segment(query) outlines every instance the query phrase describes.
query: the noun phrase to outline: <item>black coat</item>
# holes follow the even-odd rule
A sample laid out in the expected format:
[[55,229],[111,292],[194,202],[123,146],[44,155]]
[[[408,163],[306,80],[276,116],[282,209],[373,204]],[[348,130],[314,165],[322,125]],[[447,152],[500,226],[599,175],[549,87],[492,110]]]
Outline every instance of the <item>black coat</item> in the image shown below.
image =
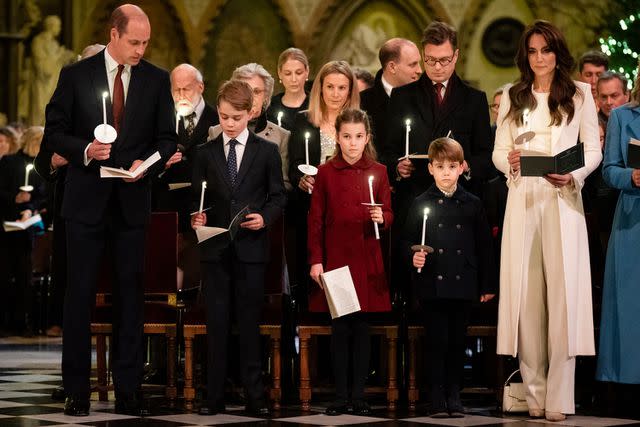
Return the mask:
[[451,130],[451,136],[463,146],[465,158],[472,170],[472,180],[464,183],[474,194],[479,195],[481,191],[481,184],[491,173],[491,157],[493,146],[491,136],[488,106],[485,93],[468,86],[454,73],[449,80],[443,105],[436,109],[436,96],[431,81],[424,73],[418,81],[393,89],[390,99],[386,138],[379,146],[380,159],[387,166],[390,176],[390,181],[396,190],[396,205],[394,209],[399,224],[403,223],[407,208],[413,199],[433,183],[433,179],[429,174],[423,161],[410,178],[396,181],[396,168],[399,158],[405,155],[405,119],[411,119],[411,128],[409,141],[410,153],[426,154],[431,141],[439,137],[445,137]]
[[[207,211],[207,226],[227,228],[235,215],[248,204],[250,212],[262,214],[266,228],[255,231],[240,228],[230,247],[241,262],[253,263],[266,262],[268,258],[268,228],[282,214],[286,201],[279,151],[276,145],[256,136],[250,132],[237,176],[236,185],[232,189],[226,170],[226,159],[224,151],[222,134],[210,142],[198,148],[194,162],[192,182],[192,205],[195,209],[199,203],[202,181],[208,182],[203,206],[212,208]],[[200,252],[202,261],[218,261],[221,254],[218,248],[209,250],[204,243]]]
[[35,188],[30,192],[31,198],[29,202],[17,204],[14,200],[20,191],[20,187],[24,185],[25,173],[26,164],[33,163],[33,159],[21,152],[13,155],[6,155],[0,158],[0,219],[4,221],[14,221],[20,218],[20,212],[27,209],[33,211],[40,210],[46,206],[46,184],[39,175],[34,172],[30,172],[29,177],[29,184]]
[[415,295],[422,299],[457,299],[477,301],[482,294],[495,293],[496,281],[493,265],[491,235],[481,200],[467,191],[459,183],[455,193],[449,199],[433,184],[428,190],[416,198],[410,208],[402,236],[402,247],[407,265],[413,266],[411,245],[420,244],[422,229],[424,208],[430,208],[427,221],[425,244],[434,248],[434,253],[427,255],[425,264],[420,274],[413,268],[412,279]]
[[168,169],[158,173],[153,185],[153,211],[162,211],[178,212],[179,232],[190,230],[190,216],[191,194],[190,188],[186,187],[169,191],[169,184],[180,183],[190,183],[193,172],[193,158],[197,150],[197,146],[206,143],[208,136],[209,128],[219,123],[217,111],[206,103],[203,112],[191,136],[187,135],[184,125],[184,120],[180,120],[178,134],[178,147],[182,152],[183,156],[181,162],[174,164]]
[[[46,109],[45,138],[48,142],[49,149],[66,158],[69,162],[65,185],[65,193],[62,205],[62,214],[66,219],[89,224],[97,224],[104,218],[109,200],[114,197],[125,222],[131,226],[140,226],[146,222],[150,211],[150,176],[157,174],[176,149],[175,118],[168,73],[144,60],[131,68],[131,74],[120,132],[112,147],[110,158],[105,161],[92,160],[88,166],[84,166],[84,150],[94,139],[94,128],[103,121],[101,93],[109,92],[104,53],[102,52],[64,68],[60,74],[57,87]],[[128,169],[135,159],[145,160],[157,150],[162,157],[148,172],[147,177],[131,183],[118,179],[100,179],[99,167],[103,165]],[[107,120],[112,124],[111,105],[107,105]]]
[[368,114],[370,121],[374,145],[378,150],[387,133],[386,127],[388,116],[388,111],[390,98],[385,91],[381,80],[382,76],[382,69],[376,75],[374,85],[360,93],[360,108]]

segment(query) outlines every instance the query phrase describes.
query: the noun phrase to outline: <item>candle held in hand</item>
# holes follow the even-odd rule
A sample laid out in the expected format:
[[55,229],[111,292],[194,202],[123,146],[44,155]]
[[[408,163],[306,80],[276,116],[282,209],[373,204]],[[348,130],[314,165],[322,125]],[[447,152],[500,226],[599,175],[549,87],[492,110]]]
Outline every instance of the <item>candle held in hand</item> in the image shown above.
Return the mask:
[[405,157],[408,158],[409,156],[409,134],[411,130],[411,120],[406,118],[405,123],[406,127],[405,138]]
[[[423,222],[422,229],[421,242],[421,246],[425,246],[426,230],[426,224],[428,217],[429,212],[429,208],[425,208],[423,212]],[[416,272],[421,273],[421,268],[418,268]],[[423,248],[420,252],[424,252]]]
[[201,190],[201,194],[198,213],[202,213],[203,211],[203,207],[205,192],[207,186],[207,182],[203,180]]

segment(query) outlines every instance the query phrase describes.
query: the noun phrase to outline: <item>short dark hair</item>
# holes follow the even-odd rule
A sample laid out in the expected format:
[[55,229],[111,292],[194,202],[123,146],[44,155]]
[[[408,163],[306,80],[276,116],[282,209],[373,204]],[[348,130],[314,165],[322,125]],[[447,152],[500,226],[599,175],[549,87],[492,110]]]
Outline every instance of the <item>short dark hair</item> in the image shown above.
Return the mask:
[[232,105],[237,110],[251,111],[253,104],[253,92],[250,85],[246,81],[235,79],[233,79],[223,82],[218,91],[217,99],[217,103],[219,106],[221,101],[225,101]]
[[586,63],[592,64],[596,66],[604,66],[607,71],[609,64],[609,59],[607,55],[600,51],[592,50],[584,53],[580,58],[578,62],[578,69],[581,73]]
[[449,24],[437,20],[430,23],[425,29],[421,41],[422,49],[428,44],[437,45],[441,45],[447,41],[451,43],[453,50],[457,49],[457,32],[454,27]]
[[605,71],[598,77],[597,88],[601,82],[605,82],[610,81],[615,79],[619,80],[621,84],[623,89],[623,93],[627,94],[629,90],[628,87],[628,79],[622,74],[611,71]]
[[[111,28],[115,28],[120,35],[125,33],[129,22],[132,17],[138,15],[143,16],[148,19],[148,17],[144,11],[139,7],[134,5],[122,5],[113,10],[108,23],[109,27],[109,32]],[[134,6],[135,12],[131,13],[132,12],[127,13],[126,9],[131,6]]]
[[447,160],[452,162],[456,161],[462,164],[464,160],[464,151],[461,145],[454,139],[447,137],[441,137],[436,139],[429,144],[428,152],[429,162],[433,162],[435,160],[440,161]]
[[364,81],[368,88],[372,87],[375,83],[375,79],[373,75],[368,71],[360,68],[354,68],[354,70],[353,70],[357,80],[361,80]]
[[384,70],[388,63],[393,61],[398,62],[400,58],[403,46],[410,45],[414,43],[409,40],[401,38],[393,38],[386,41],[382,46],[379,51],[379,55],[378,55],[382,70]]

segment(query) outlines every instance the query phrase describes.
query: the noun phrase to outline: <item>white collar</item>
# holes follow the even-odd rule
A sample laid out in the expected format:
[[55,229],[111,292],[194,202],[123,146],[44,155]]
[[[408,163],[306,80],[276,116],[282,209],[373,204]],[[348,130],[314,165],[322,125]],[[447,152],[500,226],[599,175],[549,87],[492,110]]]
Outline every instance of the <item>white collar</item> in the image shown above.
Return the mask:
[[[104,50],[105,54],[105,62],[107,69],[108,72],[110,73],[117,69],[120,64],[109,54],[108,49],[108,44],[107,46]],[[123,72],[125,72],[129,73],[132,66],[128,64],[124,64],[124,68]]]
[[[235,138],[234,138],[238,143],[242,145],[246,145],[249,136],[249,132],[247,128],[246,128]],[[228,145],[230,140],[232,139],[223,132],[222,134],[223,138],[224,145]]]
[[381,78],[381,82],[384,90],[388,97],[389,96],[390,98],[393,87],[384,77],[384,75],[382,75]]

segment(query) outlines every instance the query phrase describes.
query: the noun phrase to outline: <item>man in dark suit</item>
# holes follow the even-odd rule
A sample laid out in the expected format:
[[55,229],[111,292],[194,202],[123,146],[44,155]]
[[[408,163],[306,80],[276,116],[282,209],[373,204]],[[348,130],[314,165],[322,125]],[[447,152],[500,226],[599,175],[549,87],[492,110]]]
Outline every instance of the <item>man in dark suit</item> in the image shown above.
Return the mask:
[[373,86],[360,92],[360,106],[369,116],[373,137],[373,142],[377,146],[386,135],[385,128],[390,97],[393,89],[410,83],[419,79],[422,72],[420,52],[415,44],[407,39],[399,38],[392,38],[383,44],[379,51],[379,58],[382,68],[377,72]]
[[200,410],[202,416],[224,411],[224,381],[226,377],[227,349],[231,307],[233,307],[239,330],[241,372],[247,398],[246,410],[257,415],[268,415],[261,376],[261,366],[259,324],[264,296],[265,267],[269,243],[267,227],[273,224],[281,214],[285,204],[285,193],[278,147],[247,130],[253,99],[252,89],[246,81],[232,80],[223,84],[218,93],[218,111],[222,134],[199,149],[195,162],[192,184],[195,201],[200,196],[202,182],[206,181],[205,205],[214,207],[206,213],[194,214],[192,221],[192,227],[209,226],[227,228],[234,217],[247,205],[249,210],[230,244],[218,245],[216,241],[227,236],[218,236],[200,244],[204,288],[207,310],[208,370],[208,395]]
[[[141,415],[140,388],[143,364],[143,282],[145,227],[150,213],[150,182],[143,174],[131,179],[101,179],[99,169],[104,165],[134,170],[157,150],[162,158],[149,172],[161,167],[176,150],[173,110],[168,73],[142,59],[150,38],[150,22],[142,9],[133,5],[123,5],[114,10],[110,19],[110,42],[103,52],[65,68],[61,71],[57,87],[47,107],[45,136],[51,150],[68,160],[65,194],[62,204],[62,214],[67,224],[68,280],[63,319],[63,384],[67,397],[64,410],[67,415],[88,415],[90,386],[90,312],[95,300],[96,279],[105,245],[113,250],[113,289],[114,299],[113,322],[113,367],[116,398],[116,412]],[[119,134],[113,144],[104,144],[95,139],[93,133],[95,126],[103,121],[102,96],[104,92],[112,96],[106,117]]]
[[418,81],[393,90],[390,101],[387,128],[387,135],[380,148],[380,156],[383,163],[387,165],[391,180],[396,191],[394,211],[397,215],[397,226],[402,227],[410,202],[434,181],[426,172],[426,163],[417,168],[409,159],[401,159],[405,154],[406,119],[411,119],[409,137],[409,153],[426,154],[430,141],[448,134],[463,146],[465,161],[465,175],[472,177],[470,181],[464,180],[465,187],[479,196],[482,181],[490,174],[492,146],[488,108],[486,95],[463,82],[454,71],[459,54],[456,29],[445,23],[434,21],[425,29],[421,43],[425,68],[425,72]]
[[193,159],[198,146],[206,142],[209,128],[218,124],[218,116],[215,108],[206,103],[203,97],[204,86],[203,77],[200,71],[192,65],[184,63],[174,68],[170,74],[172,95],[177,119],[178,150],[165,165],[165,169],[159,173],[153,183],[152,211],[178,212],[178,289],[197,286],[199,278],[197,243],[190,227],[190,213],[191,189],[185,185],[190,184],[192,175]]

